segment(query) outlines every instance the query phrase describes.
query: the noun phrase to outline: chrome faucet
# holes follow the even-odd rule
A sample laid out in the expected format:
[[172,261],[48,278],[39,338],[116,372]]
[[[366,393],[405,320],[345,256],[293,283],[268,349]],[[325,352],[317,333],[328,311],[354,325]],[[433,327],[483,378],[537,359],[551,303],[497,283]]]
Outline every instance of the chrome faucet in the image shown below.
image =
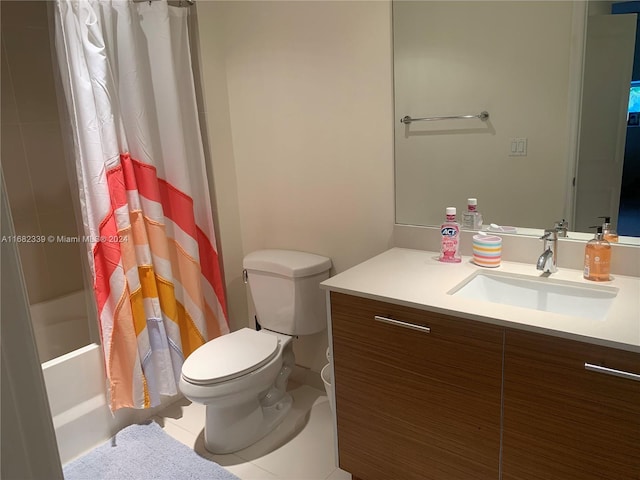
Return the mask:
[[544,235],[540,239],[544,241],[543,252],[538,259],[537,262],[536,268],[546,273],[553,273],[557,272],[557,263],[558,229],[549,229],[544,231]]

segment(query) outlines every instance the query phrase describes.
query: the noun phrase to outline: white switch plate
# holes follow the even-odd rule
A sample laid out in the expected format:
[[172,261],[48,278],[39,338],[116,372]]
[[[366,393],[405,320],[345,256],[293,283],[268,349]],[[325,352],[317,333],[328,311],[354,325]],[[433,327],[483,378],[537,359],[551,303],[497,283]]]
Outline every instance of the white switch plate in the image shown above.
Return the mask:
[[518,137],[516,138],[512,138],[510,142],[510,147],[509,156],[527,156],[527,137]]

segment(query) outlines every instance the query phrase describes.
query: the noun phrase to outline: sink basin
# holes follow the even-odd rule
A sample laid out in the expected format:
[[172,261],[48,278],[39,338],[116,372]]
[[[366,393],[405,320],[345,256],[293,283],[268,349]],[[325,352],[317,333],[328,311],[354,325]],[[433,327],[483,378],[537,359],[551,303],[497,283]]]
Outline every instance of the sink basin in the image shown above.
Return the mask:
[[547,278],[534,277],[496,272],[476,272],[451,290],[448,294],[464,298],[520,307],[596,320],[603,320],[606,315],[618,292],[618,288],[603,286],[593,286]]

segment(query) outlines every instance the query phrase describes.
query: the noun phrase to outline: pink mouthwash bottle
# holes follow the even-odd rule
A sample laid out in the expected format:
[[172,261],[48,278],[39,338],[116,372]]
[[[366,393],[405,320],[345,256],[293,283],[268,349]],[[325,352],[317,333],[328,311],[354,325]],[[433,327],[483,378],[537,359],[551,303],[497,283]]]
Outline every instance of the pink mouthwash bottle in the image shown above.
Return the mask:
[[439,261],[449,263],[461,263],[461,257],[459,253],[460,235],[460,226],[456,221],[456,207],[446,207],[446,221],[441,226],[441,249]]

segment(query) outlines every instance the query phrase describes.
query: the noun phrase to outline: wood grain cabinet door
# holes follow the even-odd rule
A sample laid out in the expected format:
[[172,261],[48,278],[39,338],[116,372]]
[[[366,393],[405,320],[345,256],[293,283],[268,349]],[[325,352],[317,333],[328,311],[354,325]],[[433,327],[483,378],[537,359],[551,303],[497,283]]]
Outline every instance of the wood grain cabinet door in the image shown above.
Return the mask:
[[633,376],[640,374],[640,354],[602,347],[589,344],[507,329],[505,345],[503,460],[503,480],[640,480],[640,381]]
[[499,469],[503,328],[497,327],[414,309],[332,292],[331,307],[339,454],[341,468],[364,480],[465,480],[498,479]]

